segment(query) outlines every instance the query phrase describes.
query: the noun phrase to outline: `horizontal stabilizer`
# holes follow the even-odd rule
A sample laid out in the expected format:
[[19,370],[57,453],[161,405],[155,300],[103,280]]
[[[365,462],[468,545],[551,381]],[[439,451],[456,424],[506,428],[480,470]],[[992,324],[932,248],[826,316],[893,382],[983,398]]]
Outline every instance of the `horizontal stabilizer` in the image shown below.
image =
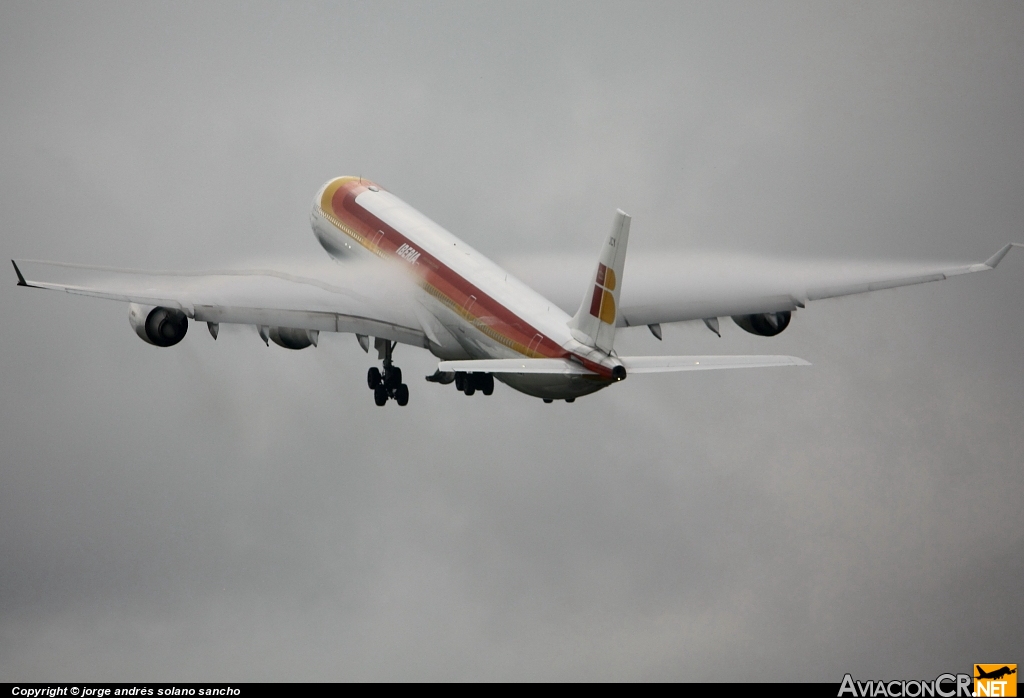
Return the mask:
[[442,372],[467,372],[525,374],[587,375],[597,375],[578,364],[564,359],[525,359],[460,360],[450,361],[443,361],[438,364],[438,370]]
[[[644,356],[619,358],[627,373],[658,373],[740,368],[753,368],[783,366],[810,366],[809,362],[798,357],[774,355],[715,355],[711,356]],[[591,375],[595,373],[574,362],[563,359],[523,359],[468,360],[442,361],[437,365],[440,372],[468,372],[524,374]]]
[[770,367],[777,366],[808,366],[812,364],[798,357],[779,355],[713,355],[711,356],[655,356],[619,357],[627,373],[656,373],[721,369]]

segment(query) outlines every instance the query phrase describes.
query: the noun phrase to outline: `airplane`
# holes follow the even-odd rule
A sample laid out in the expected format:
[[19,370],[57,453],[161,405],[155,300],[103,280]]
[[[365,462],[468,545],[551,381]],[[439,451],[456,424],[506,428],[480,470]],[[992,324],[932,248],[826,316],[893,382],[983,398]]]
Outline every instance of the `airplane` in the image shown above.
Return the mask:
[[382,368],[370,367],[366,378],[376,405],[409,403],[409,389],[392,357],[398,343],[427,349],[440,360],[429,382],[454,385],[466,395],[492,395],[495,380],[549,403],[559,399],[569,403],[637,374],[742,368],[810,365],[802,358],[775,355],[621,356],[613,349],[617,329],[645,325],[660,341],[663,324],[699,320],[721,337],[719,318],[730,317],[746,332],[765,337],[777,336],[790,325],[792,313],[810,301],[945,279],[953,276],[994,269],[1016,243],[1008,243],[983,263],[884,273],[876,268],[844,278],[827,273],[816,280],[784,278],[764,282],[723,278],[716,288],[681,288],[680,274],[642,275],[634,293],[623,292],[625,260],[632,217],[618,209],[585,288],[579,289],[579,309],[572,315],[381,186],[360,176],[332,178],[317,191],[310,213],[312,232],[331,258],[339,262],[337,273],[300,275],[265,269],[185,273],[147,272],[56,263],[12,260],[19,285],[128,302],[130,326],[145,343],[168,348],[183,340],[190,320],[206,323],[215,341],[222,323],[255,325],[263,342],[295,350],[317,345],[320,332],[352,333],[367,353],[371,338]]
[[991,672],[985,672],[980,665],[975,665],[975,668],[978,674],[975,678],[980,679],[992,679],[997,680],[1016,673],[1016,668],[1012,669],[1008,666],[1004,666]]

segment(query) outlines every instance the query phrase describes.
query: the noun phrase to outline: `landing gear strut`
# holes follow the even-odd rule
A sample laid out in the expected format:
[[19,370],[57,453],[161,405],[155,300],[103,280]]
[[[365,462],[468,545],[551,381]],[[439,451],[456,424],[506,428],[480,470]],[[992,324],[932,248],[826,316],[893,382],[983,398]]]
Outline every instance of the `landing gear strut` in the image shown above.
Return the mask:
[[393,399],[401,406],[407,405],[409,398],[408,386],[402,382],[402,370],[392,363],[392,353],[396,343],[380,338],[375,338],[375,346],[383,363],[383,371],[375,367],[371,367],[367,374],[367,385],[374,393],[374,401],[377,406],[384,406],[389,398]]

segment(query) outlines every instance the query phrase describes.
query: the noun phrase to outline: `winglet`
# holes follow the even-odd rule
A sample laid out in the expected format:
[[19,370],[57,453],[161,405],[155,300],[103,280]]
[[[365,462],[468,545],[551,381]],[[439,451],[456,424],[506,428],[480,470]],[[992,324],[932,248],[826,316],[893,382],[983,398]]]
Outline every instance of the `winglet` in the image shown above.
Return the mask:
[[18,279],[18,286],[28,286],[27,282],[22,274],[15,261],[12,258],[12,264],[16,272]]
[[984,262],[984,265],[990,268],[994,269],[1006,255],[1012,247],[1024,247],[1024,245],[1017,243],[1008,243],[1003,247],[994,255]]

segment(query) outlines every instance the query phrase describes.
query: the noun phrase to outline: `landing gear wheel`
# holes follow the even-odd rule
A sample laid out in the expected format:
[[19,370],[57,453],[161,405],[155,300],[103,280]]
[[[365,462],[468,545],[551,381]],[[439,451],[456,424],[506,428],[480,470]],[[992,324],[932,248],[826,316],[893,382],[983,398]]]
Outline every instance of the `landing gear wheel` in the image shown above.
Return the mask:
[[492,374],[484,374],[482,378],[481,385],[481,390],[484,395],[488,396],[492,394],[494,389],[494,379]]
[[381,384],[382,378],[380,370],[376,367],[372,367],[368,370],[367,377],[367,382],[369,389],[374,390]]
[[408,404],[409,394],[408,386],[406,384],[402,384],[395,390],[395,398],[399,406],[404,406]]
[[466,384],[466,374],[463,372],[456,372],[455,377],[455,386],[458,391],[464,391]]
[[402,383],[402,373],[400,368],[396,366],[393,366],[385,370],[385,384],[390,389],[397,389]]
[[382,385],[378,385],[374,390],[374,401],[377,406],[384,406],[388,400],[388,396],[386,388]]
[[547,404],[549,404],[553,403],[553,399],[549,398],[543,398],[543,402]]
[[472,396],[475,392],[476,388],[471,381],[467,381],[467,383],[463,391],[466,396]]

